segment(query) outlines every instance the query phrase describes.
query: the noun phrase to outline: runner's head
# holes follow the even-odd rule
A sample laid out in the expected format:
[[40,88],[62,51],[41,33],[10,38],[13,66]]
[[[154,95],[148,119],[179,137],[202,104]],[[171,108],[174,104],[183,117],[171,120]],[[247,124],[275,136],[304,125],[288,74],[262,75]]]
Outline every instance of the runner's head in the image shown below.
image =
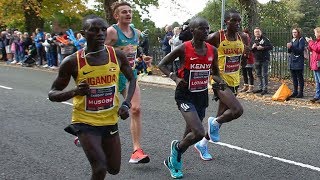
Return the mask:
[[233,9],[229,9],[231,10],[226,11],[224,17],[224,21],[227,27],[227,30],[230,31],[238,32],[240,29],[241,18],[240,14],[237,10]]
[[90,46],[90,45],[97,46],[104,46],[104,42],[106,37],[106,30],[109,26],[107,22],[102,18],[96,15],[89,15],[85,17],[84,18],[82,24],[82,25],[84,36],[87,41],[87,45]]
[[205,41],[209,33],[209,25],[207,20],[203,18],[199,17],[192,18],[189,24],[190,31],[192,32],[194,41],[195,40],[198,40]]
[[113,16],[117,21],[119,23],[126,24],[130,24],[132,21],[132,8],[130,4],[126,2],[119,2],[117,1],[113,3],[111,7],[112,8]]

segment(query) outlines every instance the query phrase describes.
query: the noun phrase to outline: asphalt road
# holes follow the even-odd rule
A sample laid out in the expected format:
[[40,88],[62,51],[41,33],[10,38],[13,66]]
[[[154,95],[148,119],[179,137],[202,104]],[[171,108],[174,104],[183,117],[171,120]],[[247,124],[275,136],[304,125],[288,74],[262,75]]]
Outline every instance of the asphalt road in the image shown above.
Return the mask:
[[[241,100],[245,110],[243,116],[233,122],[223,125],[221,132],[221,144],[209,144],[209,149],[215,159],[208,162],[202,161],[192,146],[183,156],[184,164],[184,179],[224,179],[253,179],[258,180],[299,179],[313,180],[320,179],[320,109],[301,108],[294,106],[284,106],[256,101]],[[53,103],[47,100],[47,94],[56,73],[23,68],[0,66],[0,179],[55,180],[73,179],[75,180],[90,179],[90,166],[82,150],[74,145],[72,136],[64,132],[63,128],[70,123],[72,107],[66,103]],[[119,122],[119,126],[122,145],[122,164],[120,173],[116,176],[108,175],[106,179],[124,179],[150,180],[171,179],[169,172],[163,165],[163,161],[170,153],[169,147],[171,141],[182,137],[185,125],[184,121],[178,111],[173,98],[174,89],[170,87],[149,85],[141,84],[142,94],[143,126],[143,148],[150,156],[152,162],[142,165],[133,165],[128,163],[132,149],[129,127],[129,120]],[[210,105],[207,111],[207,116],[215,114],[217,103],[210,100]],[[206,119],[203,124],[206,125]]]

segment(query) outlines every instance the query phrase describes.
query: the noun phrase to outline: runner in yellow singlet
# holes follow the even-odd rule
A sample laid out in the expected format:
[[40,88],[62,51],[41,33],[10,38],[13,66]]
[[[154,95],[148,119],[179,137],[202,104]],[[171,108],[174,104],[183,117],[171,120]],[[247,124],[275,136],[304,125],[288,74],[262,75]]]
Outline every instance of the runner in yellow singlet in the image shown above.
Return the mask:
[[240,74],[241,62],[243,66],[246,62],[242,55],[249,50],[247,36],[243,33],[239,31],[240,27],[241,17],[239,13],[235,10],[230,10],[225,12],[224,21],[227,27],[225,30],[218,31],[213,33],[208,36],[207,42],[218,48],[218,62],[220,74],[222,78],[225,82],[228,88],[224,91],[218,91],[215,83],[213,83],[213,87],[215,99],[220,101],[219,102],[218,110],[216,118],[212,117],[208,117],[208,134],[200,141],[195,146],[199,153],[201,157],[208,156],[208,152],[207,145],[209,140],[212,140],[214,142],[219,142],[220,140],[219,130],[222,124],[229,122],[240,117],[243,113],[243,108],[239,101],[237,100],[235,96],[240,83]]
[[[125,55],[122,51],[114,50],[113,47],[104,45],[106,34],[105,32],[109,26],[104,19],[94,15],[89,15],[83,19],[83,30],[87,43],[86,47],[65,58],[60,66],[58,76],[54,81],[48,96],[51,101],[60,102],[73,98],[72,123],[64,130],[73,135],[78,136],[82,147],[90,163],[92,172],[91,179],[104,179],[107,172],[114,175],[119,173],[121,161],[121,145],[119,136],[117,123],[119,118],[124,119],[129,117],[130,102],[134,94],[136,83],[132,70]],[[122,104],[120,104],[118,94],[118,82],[120,70],[125,76],[129,82],[127,95]],[[72,76],[76,84],[75,88],[69,90],[65,90]]]

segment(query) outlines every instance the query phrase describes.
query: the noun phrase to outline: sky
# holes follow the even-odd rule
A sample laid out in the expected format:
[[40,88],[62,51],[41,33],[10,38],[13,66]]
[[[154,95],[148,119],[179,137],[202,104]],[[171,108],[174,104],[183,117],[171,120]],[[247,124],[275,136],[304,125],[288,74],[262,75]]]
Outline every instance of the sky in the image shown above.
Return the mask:
[[[183,6],[184,11],[180,10],[179,9],[177,14],[177,8],[173,5],[167,0],[158,0],[159,4],[158,8],[154,7],[150,7],[149,10],[150,11],[148,15],[144,15],[143,18],[148,17],[153,21],[154,21],[156,26],[159,27],[163,27],[168,24],[173,24],[171,23],[177,22],[181,24],[186,21],[199,12],[202,11],[208,1],[209,0],[174,0]],[[262,3],[266,3],[271,0],[258,0],[258,2]],[[89,0],[89,6],[93,4],[94,0]]]

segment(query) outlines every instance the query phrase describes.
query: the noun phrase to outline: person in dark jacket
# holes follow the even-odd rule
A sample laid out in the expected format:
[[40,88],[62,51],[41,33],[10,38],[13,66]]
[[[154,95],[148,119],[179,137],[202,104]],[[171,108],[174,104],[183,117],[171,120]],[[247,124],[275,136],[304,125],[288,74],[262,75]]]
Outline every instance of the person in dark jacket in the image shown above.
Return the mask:
[[[302,98],[303,96],[304,82],[303,72],[304,68],[304,58],[305,40],[301,35],[301,29],[299,28],[294,28],[292,31],[292,37],[293,37],[291,41],[287,43],[288,53],[290,53],[289,58],[289,70],[290,70],[293,83],[293,88],[294,88],[293,92],[290,97]],[[298,85],[299,87],[299,93],[298,90]]]
[[258,27],[257,26],[254,30],[254,36],[255,36],[251,42],[251,49],[254,55],[255,61],[255,66],[256,72],[260,82],[259,87],[259,89],[254,90],[253,93],[261,93],[261,95],[267,94],[268,92],[268,69],[270,58],[270,53],[269,51],[273,49],[273,47],[269,39],[262,35],[262,30]]

